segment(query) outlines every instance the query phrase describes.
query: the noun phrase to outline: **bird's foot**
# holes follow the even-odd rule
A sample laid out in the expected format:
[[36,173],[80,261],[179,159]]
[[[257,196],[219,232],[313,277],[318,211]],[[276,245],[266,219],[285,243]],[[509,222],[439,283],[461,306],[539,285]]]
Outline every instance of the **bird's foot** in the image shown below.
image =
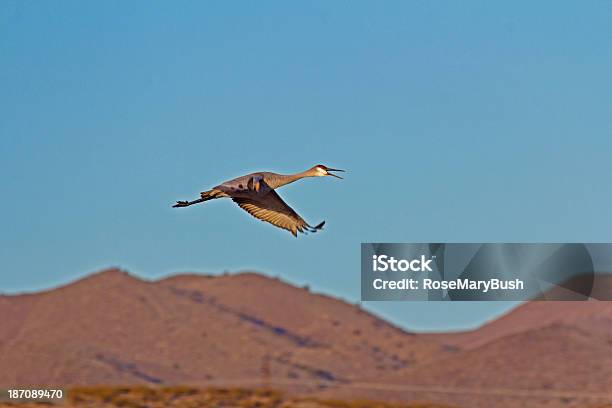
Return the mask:
[[189,202],[187,201],[177,201],[175,205],[173,205],[173,208],[189,206]]

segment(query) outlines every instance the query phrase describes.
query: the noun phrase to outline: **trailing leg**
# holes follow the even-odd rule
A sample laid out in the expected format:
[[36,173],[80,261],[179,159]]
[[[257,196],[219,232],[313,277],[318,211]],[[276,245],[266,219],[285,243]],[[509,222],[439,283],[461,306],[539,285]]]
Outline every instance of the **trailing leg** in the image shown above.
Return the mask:
[[201,193],[201,198],[191,201],[178,201],[172,208],[186,207],[191,205],[196,204],[210,200],[225,197],[228,195],[218,190],[212,189],[213,190],[206,191]]

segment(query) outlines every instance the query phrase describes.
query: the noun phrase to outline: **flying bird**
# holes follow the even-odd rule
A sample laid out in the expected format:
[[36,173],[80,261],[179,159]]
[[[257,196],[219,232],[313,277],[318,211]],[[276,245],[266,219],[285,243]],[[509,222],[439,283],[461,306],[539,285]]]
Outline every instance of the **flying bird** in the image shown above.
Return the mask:
[[344,170],[330,168],[323,165],[317,165],[303,172],[288,175],[284,175],[270,172],[258,172],[245,175],[225,182],[207,191],[202,192],[199,199],[191,201],[177,201],[173,208],[184,207],[219,198],[230,198],[244,210],[253,216],[263,221],[270,223],[275,226],[290,231],[296,238],[298,233],[315,232],[321,229],[325,225],[324,221],[315,226],[311,226],[288,205],[280,197],[275,190],[283,186],[307,177],[316,177],[331,176],[341,179],[343,178],[331,172],[344,172]]

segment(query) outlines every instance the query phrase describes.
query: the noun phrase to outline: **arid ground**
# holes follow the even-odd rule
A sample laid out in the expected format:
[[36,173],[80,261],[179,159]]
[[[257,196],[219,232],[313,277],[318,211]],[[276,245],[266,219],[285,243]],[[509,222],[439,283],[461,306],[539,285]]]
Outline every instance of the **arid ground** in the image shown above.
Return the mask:
[[[80,391],[68,400],[75,406],[129,406],[241,406],[368,406],[329,401],[375,400],[419,406],[423,403],[462,407],[600,407],[612,403],[612,302],[530,302],[473,332],[447,334],[414,334],[396,327],[355,305],[252,272],[224,276],[180,275],[157,281],[145,281],[118,269],[109,269],[62,287],[44,292],[0,297],[0,388],[59,386]],[[233,401],[217,405],[205,405],[204,400],[229,395]],[[283,396],[272,405],[274,397],[262,395],[262,388],[277,389]],[[154,400],[142,405],[139,396],[151,394]],[[258,398],[268,398],[266,405],[253,405]],[[173,397],[173,390],[191,390]],[[113,394],[112,401],[105,400],[104,393]]]

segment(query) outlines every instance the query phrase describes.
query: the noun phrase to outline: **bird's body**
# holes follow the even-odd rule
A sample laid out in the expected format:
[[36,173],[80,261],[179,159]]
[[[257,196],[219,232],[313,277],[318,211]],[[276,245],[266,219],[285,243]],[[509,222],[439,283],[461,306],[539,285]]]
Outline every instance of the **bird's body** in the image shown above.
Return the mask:
[[193,201],[178,201],[173,207],[184,207],[210,200],[220,198],[230,198],[251,215],[257,218],[289,231],[295,236],[300,232],[315,232],[323,227],[325,220],[313,228],[307,223],[290,207],[282,200],[275,190],[285,185],[306,177],[332,176],[342,178],[329,171],[344,171],[336,169],[332,169],[322,165],[319,165],[300,173],[286,175],[269,172],[256,172],[232,179],[214,187],[210,190],[201,193],[201,197]]

